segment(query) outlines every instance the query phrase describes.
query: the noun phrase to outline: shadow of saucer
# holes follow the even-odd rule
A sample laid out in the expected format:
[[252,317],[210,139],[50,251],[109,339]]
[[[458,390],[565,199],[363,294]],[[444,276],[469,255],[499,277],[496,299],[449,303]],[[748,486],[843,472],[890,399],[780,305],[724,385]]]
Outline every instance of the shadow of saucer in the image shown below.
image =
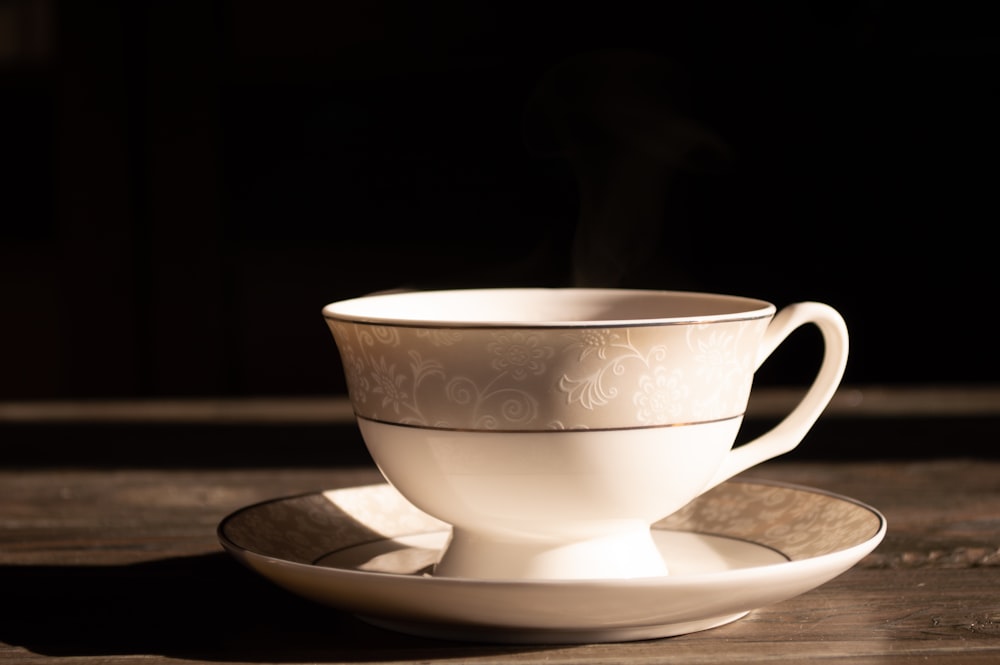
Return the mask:
[[42,655],[55,657],[140,655],[149,654],[208,661],[275,662],[305,662],[334,659],[345,662],[408,660],[439,657],[457,658],[531,651],[548,648],[437,641],[390,632],[365,623],[351,615],[299,598],[252,574],[221,552],[197,556],[172,558],[121,566],[0,566],[0,586],[4,597],[0,609],[0,641]]

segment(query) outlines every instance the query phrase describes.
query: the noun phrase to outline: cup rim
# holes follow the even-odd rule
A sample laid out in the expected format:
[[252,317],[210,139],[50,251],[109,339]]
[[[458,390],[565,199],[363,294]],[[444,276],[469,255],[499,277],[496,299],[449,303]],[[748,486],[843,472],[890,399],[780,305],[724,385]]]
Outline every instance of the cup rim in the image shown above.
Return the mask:
[[[322,308],[323,317],[329,321],[399,327],[442,328],[554,328],[631,327],[741,321],[772,317],[776,311],[775,305],[762,299],[709,292],[623,288],[542,287],[492,287],[474,288],[381,291],[329,303]],[[509,302],[529,295],[543,304],[547,297],[554,307],[571,298],[595,307],[602,303],[620,305],[622,297],[632,300],[631,308],[640,307],[650,315],[631,313],[627,316],[592,316],[573,318],[560,317],[483,315],[470,313],[472,309],[483,313],[486,299]],[[447,300],[451,300],[451,309],[448,314],[433,314],[432,310]],[[664,314],[667,304],[676,307],[682,305],[688,308],[685,313]],[[465,308],[455,307],[461,303],[467,304]]]

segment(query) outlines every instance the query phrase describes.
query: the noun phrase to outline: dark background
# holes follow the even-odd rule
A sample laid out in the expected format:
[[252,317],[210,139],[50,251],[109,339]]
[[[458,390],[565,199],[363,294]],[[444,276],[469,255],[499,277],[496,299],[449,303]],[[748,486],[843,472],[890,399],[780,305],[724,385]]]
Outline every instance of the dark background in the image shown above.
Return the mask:
[[[742,3],[600,3],[242,1],[112,2],[0,1],[0,399],[333,394],[344,390],[336,350],[319,313],[325,303],[383,288],[577,284],[713,290],[760,297],[781,305],[801,299],[823,300],[842,311],[852,332],[851,384],[981,384],[998,379],[995,248],[1000,102],[995,24],[959,3],[919,6],[898,2]],[[815,341],[805,332],[762,371],[762,382],[795,383],[815,371]]]

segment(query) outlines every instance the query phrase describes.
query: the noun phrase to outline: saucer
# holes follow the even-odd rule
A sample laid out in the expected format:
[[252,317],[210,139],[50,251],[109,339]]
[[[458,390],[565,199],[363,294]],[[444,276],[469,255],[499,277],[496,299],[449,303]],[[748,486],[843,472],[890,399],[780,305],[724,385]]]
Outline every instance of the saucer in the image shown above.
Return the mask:
[[435,638],[506,643],[557,644],[611,642],[667,637],[713,628],[739,619],[754,609],[785,600],[822,585],[852,567],[879,544],[886,533],[886,521],[879,511],[858,501],[816,489],[766,481],[730,480],[703,494],[680,511],[653,525],[654,538],[671,572],[663,577],[604,580],[479,580],[431,576],[430,571],[449,535],[449,526],[418,510],[386,483],[279,498],[243,508],[225,518],[217,528],[221,545],[238,561],[279,586],[305,598],[349,612],[374,625],[404,633]]

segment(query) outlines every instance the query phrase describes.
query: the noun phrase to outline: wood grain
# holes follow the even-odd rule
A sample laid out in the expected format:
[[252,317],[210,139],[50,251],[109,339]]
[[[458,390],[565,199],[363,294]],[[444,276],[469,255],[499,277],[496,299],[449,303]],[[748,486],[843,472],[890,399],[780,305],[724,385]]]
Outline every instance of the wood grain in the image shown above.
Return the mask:
[[747,474],[820,488],[870,503],[886,515],[890,528],[883,545],[846,574],[800,597],[756,610],[741,621],[713,630],[668,639],[618,644],[542,647],[458,643],[417,638],[383,631],[344,613],[312,604],[278,589],[235,564],[219,547],[214,530],[220,519],[238,507],[277,496],[379,481],[373,467],[214,470],[0,469],[0,665],[58,662],[65,665],[195,662],[317,662],[626,663],[817,662],[886,663],[996,663],[1000,655],[1000,463],[975,460],[942,460],[915,462],[819,463],[768,463]]

